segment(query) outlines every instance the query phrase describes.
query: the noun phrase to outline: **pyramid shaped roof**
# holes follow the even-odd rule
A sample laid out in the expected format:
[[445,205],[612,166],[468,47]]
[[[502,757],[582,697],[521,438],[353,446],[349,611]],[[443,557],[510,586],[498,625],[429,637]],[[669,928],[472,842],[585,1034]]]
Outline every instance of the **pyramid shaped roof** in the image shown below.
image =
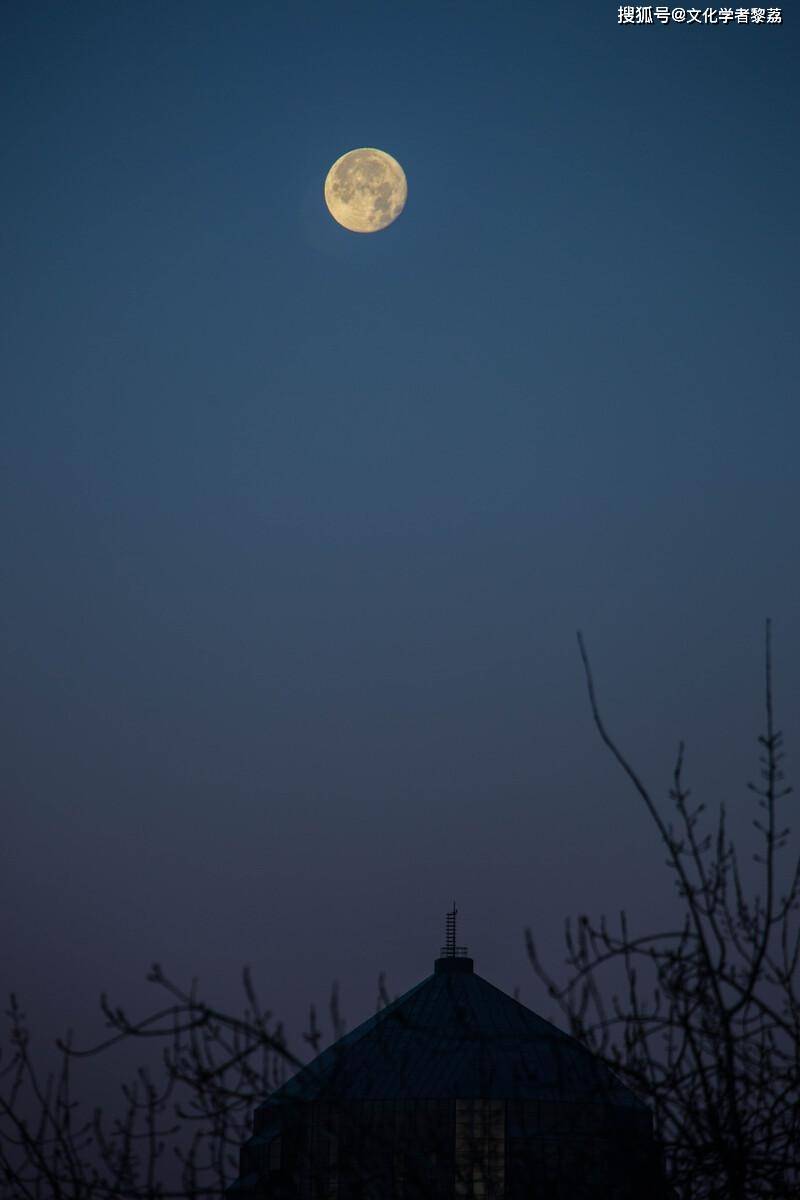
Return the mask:
[[321,1100],[513,1099],[593,1102],[647,1112],[646,1106],[593,1055],[571,1037],[474,973],[471,958],[441,957],[435,963],[435,972],[328,1048],[271,1096],[261,1110],[286,1102]]

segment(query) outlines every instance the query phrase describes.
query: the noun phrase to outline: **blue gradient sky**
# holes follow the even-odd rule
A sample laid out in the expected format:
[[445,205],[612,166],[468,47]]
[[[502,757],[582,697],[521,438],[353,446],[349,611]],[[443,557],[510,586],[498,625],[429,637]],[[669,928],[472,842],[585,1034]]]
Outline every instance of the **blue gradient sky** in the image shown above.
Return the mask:
[[[727,799],[747,829],[760,714],[763,618],[774,617],[778,715],[795,756],[800,705],[797,349],[798,43],[793,10],[782,27],[619,27],[612,3],[192,3],[7,3],[2,12],[1,338],[3,850],[4,985],[15,987],[43,1028],[94,1030],[97,992],[148,1005],[143,975],[152,959],[233,1004],[240,964],[251,962],[265,1000],[288,1021],[338,977],[350,1024],[371,1012],[379,969],[397,993],[428,973],[454,896],[479,972],[548,1015],[550,1005],[526,968],[522,930],[529,923],[554,961],[568,912],[630,909],[642,926],[670,908],[670,885],[651,826],[592,730],[574,635],[585,630],[608,722],[659,796],[666,794],[677,739],[688,738],[687,772],[699,798]],[[401,161],[410,183],[407,211],[383,234],[349,235],[326,214],[321,185],[334,158],[358,145],[379,145]]]

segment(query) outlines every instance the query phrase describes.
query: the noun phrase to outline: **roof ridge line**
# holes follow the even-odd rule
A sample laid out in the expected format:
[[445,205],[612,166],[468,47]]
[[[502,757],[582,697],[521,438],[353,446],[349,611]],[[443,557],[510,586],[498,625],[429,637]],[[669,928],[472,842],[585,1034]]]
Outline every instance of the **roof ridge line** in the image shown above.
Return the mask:
[[294,1087],[308,1082],[317,1067],[322,1075],[332,1059],[341,1055],[342,1050],[348,1050],[374,1029],[376,1024],[404,1002],[435,976],[431,974],[336,1040],[303,1066],[283,1084],[269,1095],[258,1107],[259,1109],[277,1100],[288,1099]]

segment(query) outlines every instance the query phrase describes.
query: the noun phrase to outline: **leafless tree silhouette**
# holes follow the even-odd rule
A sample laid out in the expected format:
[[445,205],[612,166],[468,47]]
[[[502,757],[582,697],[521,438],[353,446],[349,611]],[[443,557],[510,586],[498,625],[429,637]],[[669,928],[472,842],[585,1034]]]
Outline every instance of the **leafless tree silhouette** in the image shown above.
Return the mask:
[[682,915],[674,928],[635,932],[623,911],[617,927],[583,916],[566,926],[568,981],[559,983],[544,966],[529,931],[528,948],[534,968],[558,1003],[573,1035],[610,1065],[653,1108],[656,1132],[666,1148],[668,1175],[680,1200],[779,1200],[800,1195],[800,1001],[796,976],[800,949],[800,861],[788,854],[789,830],[780,810],[791,789],[783,784],[781,733],[774,727],[771,636],[769,620],[766,627],[765,730],[759,738],[761,782],[748,785],[755,798],[756,851],[758,882],[746,886],[741,851],[729,833],[723,804],[711,828],[704,823],[704,804],[693,804],[683,780],[684,744],[678,750],[671,786],[672,818],[665,817],[628,758],[608,732],[599,709],[592,672],[583,639],[578,637],[593,718],[600,736],[629,779],[655,825],[677,890]]
[[[198,998],[196,985],[183,991],[154,966],[148,978],[167,993],[169,1003],[139,1022],[101,997],[101,1007],[110,1036],[89,1050],[76,1050],[70,1038],[58,1044],[58,1072],[40,1080],[31,1051],[30,1036],[22,1011],[12,995],[10,1007],[10,1054],[6,1063],[0,1062],[0,1171],[7,1200],[62,1198],[89,1200],[219,1197],[238,1172],[238,1150],[248,1132],[253,1109],[303,1063],[289,1051],[281,1025],[260,1004],[248,970],[244,971],[245,1010],[237,1017],[215,1011]],[[151,1070],[141,1069],[133,1082],[122,1086],[122,1114],[109,1121],[99,1109],[87,1114],[73,1096],[72,1077],[77,1059],[110,1052],[115,1045],[140,1039],[159,1042],[162,1055],[157,1082]],[[321,1037],[312,1008],[307,1038],[314,1048]],[[339,1018],[334,995],[331,1009],[335,1035]]]

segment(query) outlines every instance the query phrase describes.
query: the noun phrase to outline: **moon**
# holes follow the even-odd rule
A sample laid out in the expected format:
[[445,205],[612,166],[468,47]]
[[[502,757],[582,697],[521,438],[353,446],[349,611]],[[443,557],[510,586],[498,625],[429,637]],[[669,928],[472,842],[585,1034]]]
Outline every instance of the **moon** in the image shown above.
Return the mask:
[[390,155],[380,149],[365,147],[349,151],[335,161],[328,172],[324,187],[325,202],[332,217],[347,230],[359,233],[374,233],[392,224],[403,210],[407,197],[407,182],[402,166]]

